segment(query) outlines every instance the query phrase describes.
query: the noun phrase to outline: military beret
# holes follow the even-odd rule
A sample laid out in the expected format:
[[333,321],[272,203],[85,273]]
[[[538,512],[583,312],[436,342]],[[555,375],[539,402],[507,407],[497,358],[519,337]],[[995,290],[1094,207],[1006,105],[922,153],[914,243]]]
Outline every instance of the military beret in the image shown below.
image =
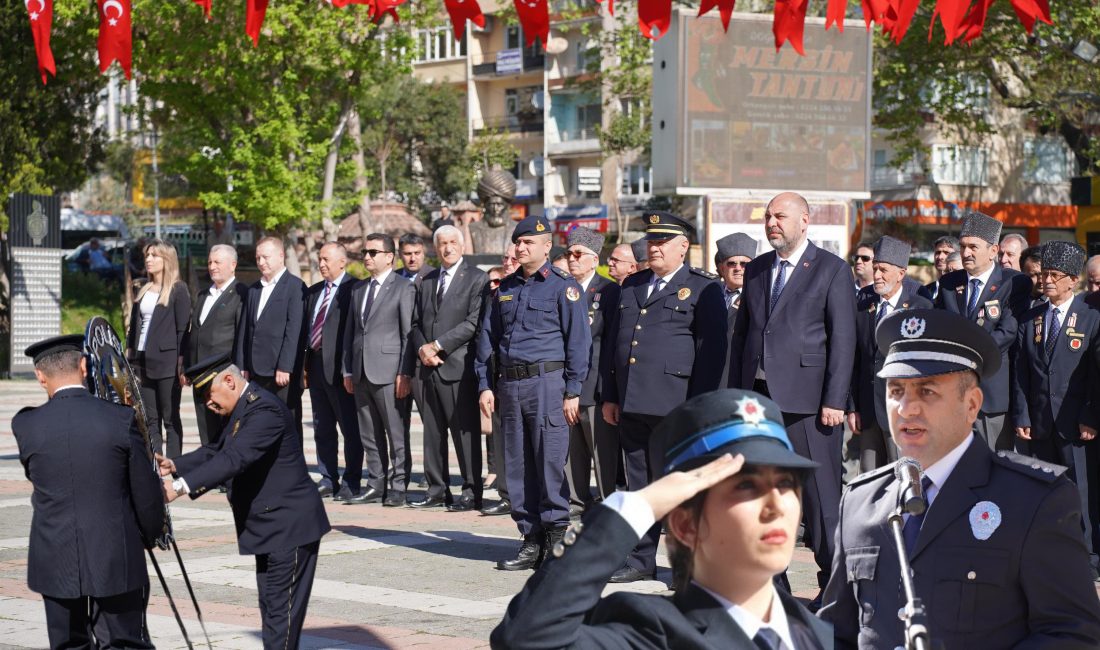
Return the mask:
[[1047,242],[1042,246],[1041,267],[1044,271],[1049,270],[1054,270],[1073,276],[1080,276],[1084,267],[1087,256],[1083,248],[1075,243],[1056,240]]
[[881,262],[893,265],[904,269],[908,267],[909,259],[911,251],[911,245],[907,242],[888,236],[883,236],[873,245],[874,257],[874,262]]
[[645,262],[648,258],[647,244],[646,239],[642,238],[634,241],[630,244],[632,252],[637,263]]
[[818,468],[817,463],[795,453],[784,426],[782,412],[773,401],[755,392],[736,389],[722,389],[704,393],[690,399],[670,411],[653,431],[651,451],[656,454],[657,465],[663,474],[697,468],[727,453],[743,455],[747,464],[806,469]]
[[994,218],[979,212],[972,211],[964,215],[961,222],[960,239],[964,237],[975,237],[995,245],[999,243],[1002,223]]
[[755,258],[758,247],[757,241],[747,234],[738,232],[720,238],[716,243],[716,260],[723,261],[736,256]]
[[604,238],[600,233],[583,226],[577,226],[570,231],[567,236],[567,247],[580,246],[586,248],[595,255],[599,256],[603,246]]
[[662,240],[681,235],[689,238],[694,231],[694,227],[687,221],[666,211],[648,211],[643,214],[643,220],[645,224],[645,240]]
[[233,364],[229,352],[217,355],[210,356],[185,369],[184,374],[192,385],[194,390],[204,390],[218,374]]
[[[1001,362],[1000,350],[992,337],[985,329],[961,315],[938,309],[897,310],[882,320],[876,331],[877,348],[886,357],[878,376],[884,379],[925,377],[969,370],[984,378],[992,376],[999,369]],[[988,307],[992,310],[1000,307]]]
[[83,352],[84,346],[84,335],[76,334],[71,335],[65,335],[48,338],[37,342],[27,347],[24,352],[25,356],[32,358],[34,363],[38,363],[43,358],[48,355],[55,353],[69,351],[74,351]]
[[518,223],[512,233],[511,238],[512,243],[516,243],[521,236],[551,234],[551,228],[548,220],[544,216],[538,215],[530,215]]

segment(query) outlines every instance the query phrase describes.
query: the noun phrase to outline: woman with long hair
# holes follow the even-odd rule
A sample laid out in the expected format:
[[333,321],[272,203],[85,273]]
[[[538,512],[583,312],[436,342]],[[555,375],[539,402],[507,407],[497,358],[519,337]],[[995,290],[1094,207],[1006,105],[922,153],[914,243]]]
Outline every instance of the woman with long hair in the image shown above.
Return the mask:
[[[165,454],[163,441],[167,441],[167,457],[175,457],[182,453],[182,427],[180,413],[182,358],[182,340],[188,327],[191,313],[191,298],[187,287],[180,279],[179,264],[175,247],[160,240],[151,240],[144,248],[144,261],[149,280],[140,290],[132,308],[127,336],[128,354],[140,379],[142,400],[146,410],[148,429],[154,448]],[[162,423],[165,435],[161,435]]]
[[[801,514],[802,485],[817,464],[794,453],[779,408],[767,398],[745,390],[719,390],[694,397],[670,412],[653,433],[653,464],[664,476],[637,492],[617,492],[588,512],[581,523],[572,525],[522,591],[511,601],[504,619],[490,636],[493,648],[596,648],[829,650],[834,646],[831,626],[818,619],[790,595],[776,588],[773,579],[791,563]],[[621,592],[600,598],[608,580],[650,525],[664,520],[675,593],[671,596]]]

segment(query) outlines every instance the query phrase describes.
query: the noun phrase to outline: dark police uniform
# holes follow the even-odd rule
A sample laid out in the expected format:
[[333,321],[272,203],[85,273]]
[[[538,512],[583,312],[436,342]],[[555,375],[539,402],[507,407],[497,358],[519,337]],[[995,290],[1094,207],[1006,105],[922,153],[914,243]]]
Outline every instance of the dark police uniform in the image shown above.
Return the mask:
[[[228,497],[234,516],[240,554],[256,556],[258,596],[263,624],[263,641],[266,648],[278,647],[297,648],[314,577],[320,538],[331,529],[318,490],[308,474],[294,416],[281,400],[252,382],[242,392],[217,445],[203,447],[174,459],[177,472],[193,500],[224,483],[229,486]],[[229,365],[228,357],[198,363],[185,371],[196,390],[207,390],[215,375]]]
[[[549,261],[527,278],[522,268],[504,278],[481,323],[475,364],[480,393],[493,387],[488,371],[489,358],[495,351],[499,375],[495,384],[506,458],[507,481],[513,516],[527,545],[542,545],[544,535],[559,534],[568,523],[569,491],[563,472],[568,450],[568,427],[562,407],[565,396],[579,396],[588,370],[588,354],[591,341],[585,305],[579,285],[570,275],[553,267]],[[551,233],[550,226],[544,217],[532,216],[519,223],[511,236],[514,243],[520,236]]]
[[[995,452],[973,433],[956,448],[957,463],[936,486],[937,491],[917,527],[909,555],[916,595],[925,603],[932,647],[957,648],[1096,648],[1100,633],[1100,605],[1089,574],[1088,559],[1081,533],[1079,505],[1074,486],[1062,475],[1064,469],[1005,451]],[[838,648],[890,649],[904,642],[904,626],[897,614],[904,605],[896,547],[887,519],[897,506],[900,486],[890,465],[850,481],[842,499],[832,576],[824,595],[820,617],[834,624]],[[1000,352],[992,337],[966,319],[938,310],[910,310],[889,316],[879,325],[878,346],[888,350],[883,376],[920,377],[968,370],[987,376],[996,373]]]
[[[603,345],[602,372],[602,401],[620,406],[620,440],[625,458],[625,470],[628,489],[636,491],[648,484],[658,468],[651,467],[649,457],[650,433],[667,413],[690,397],[719,388],[727,357],[727,313],[721,287],[715,282],[716,275],[683,264],[659,291],[654,285],[655,273],[648,269],[631,275],[623,283],[617,311],[610,316]],[[678,235],[689,236],[691,226],[674,215],[656,211],[645,214],[647,239],[668,239]],[[654,525],[627,560],[626,566],[637,574],[653,577],[659,528]]]
[[[111,637],[95,639],[105,647],[153,648],[143,621],[148,584],[144,551],[161,532],[164,524],[164,500],[160,482],[153,467],[149,447],[138,427],[133,409],[96,398],[80,386],[58,390],[45,405],[23,409],[11,422],[25,474],[34,486],[27,566],[28,588],[43,595],[51,647],[90,647],[93,625],[98,632],[106,629]],[[72,335],[45,340],[28,348],[26,353],[38,361],[52,353],[81,350],[84,336]]]

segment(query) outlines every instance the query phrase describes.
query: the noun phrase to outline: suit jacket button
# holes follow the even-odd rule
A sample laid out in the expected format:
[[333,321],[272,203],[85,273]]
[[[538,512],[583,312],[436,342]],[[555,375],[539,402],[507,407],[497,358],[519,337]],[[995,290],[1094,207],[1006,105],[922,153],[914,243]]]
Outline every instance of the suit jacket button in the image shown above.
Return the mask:
[[636,363],[636,359],[634,357],[630,357],[632,358],[629,358],[629,364],[634,364]]
[[633,340],[631,343],[631,347],[639,345],[637,340]]
[[975,580],[976,578],[976,572],[974,571],[969,571],[967,575],[967,579],[971,581]]
[[640,314],[643,315],[647,314],[647,310],[644,308],[640,310]]

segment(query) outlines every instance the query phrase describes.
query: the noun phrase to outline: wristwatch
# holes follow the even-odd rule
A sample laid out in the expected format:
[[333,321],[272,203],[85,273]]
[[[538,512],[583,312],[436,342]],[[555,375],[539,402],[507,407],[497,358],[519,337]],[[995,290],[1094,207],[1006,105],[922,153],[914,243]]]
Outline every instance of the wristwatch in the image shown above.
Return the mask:
[[177,496],[182,496],[188,492],[187,483],[181,478],[176,478],[172,483],[172,488],[175,492]]
[[571,399],[578,398],[581,396],[578,394],[567,392],[563,395],[565,399]]

